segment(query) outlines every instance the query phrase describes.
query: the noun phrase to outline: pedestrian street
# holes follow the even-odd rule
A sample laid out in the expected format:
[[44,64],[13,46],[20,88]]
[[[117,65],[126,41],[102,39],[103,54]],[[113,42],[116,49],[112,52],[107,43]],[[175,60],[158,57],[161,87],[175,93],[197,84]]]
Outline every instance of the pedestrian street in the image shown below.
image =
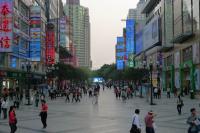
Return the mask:
[[[89,99],[88,96],[83,96],[81,103],[66,103],[63,98],[59,98],[56,100],[52,101],[48,99],[47,104],[48,102],[49,107],[47,123],[47,128],[42,130],[42,126],[39,115],[39,109],[31,106],[27,106],[23,105],[16,113],[18,120],[18,128],[17,133],[128,133],[131,127],[132,115],[137,107],[141,110],[140,116],[142,123],[143,131],[144,129],[144,117],[149,110],[153,110],[157,115],[155,120],[157,128],[155,133],[187,133],[188,124],[186,124],[186,120],[189,115],[189,109],[192,107],[196,107],[199,112],[200,108],[198,106],[198,100],[191,100],[185,97],[184,100],[183,115],[179,116],[176,109],[176,99],[172,98],[167,100],[164,95],[161,100],[153,100],[158,105],[151,106],[147,103],[145,98],[134,97],[134,98],[125,102],[116,99],[112,89],[105,89],[105,91],[101,91],[98,105],[92,104],[92,98]],[[9,133],[8,120],[4,120],[0,119],[0,133]]]

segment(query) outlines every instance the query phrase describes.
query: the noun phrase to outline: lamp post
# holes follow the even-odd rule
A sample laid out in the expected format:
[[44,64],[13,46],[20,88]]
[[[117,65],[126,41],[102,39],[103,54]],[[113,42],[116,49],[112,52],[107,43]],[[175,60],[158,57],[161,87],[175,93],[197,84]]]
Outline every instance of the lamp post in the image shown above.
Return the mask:
[[161,88],[160,87],[160,65],[159,61],[156,62],[157,72],[157,87]]
[[28,81],[28,86],[26,90],[26,97],[28,101],[29,102],[25,105],[31,105],[30,100],[30,95],[31,83],[32,79],[31,81],[31,75],[32,77],[31,72],[31,62],[29,61],[26,62],[27,78],[28,79],[27,83]]
[[150,105],[154,105],[153,102],[153,88],[152,77],[153,69],[153,65],[151,61],[149,65],[150,73],[150,78],[151,92],[150,91],[151,95]]

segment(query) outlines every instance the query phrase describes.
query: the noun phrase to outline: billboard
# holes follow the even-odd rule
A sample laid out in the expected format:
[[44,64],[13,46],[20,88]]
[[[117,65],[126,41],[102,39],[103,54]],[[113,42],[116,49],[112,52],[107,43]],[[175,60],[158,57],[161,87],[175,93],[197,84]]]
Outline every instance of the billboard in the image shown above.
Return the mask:
[[64,47],[67,47],[67,36],[66,38],[67,34],[67,32],[66,34],[67,30],[66,27],[67,29],[66,24],[67,26],[66,17],[62,17],[60,20],[60,45]]
[[12,19],[13,9],[13,0],[0,0],[0,52],[12,52],[12,39],[13,41],[12,36],[13,36],[12,33],[12,27],[13,27],[12,23],[13,17]]
[[30,35],[31,39],[30,44],[30,53],[29,51],[30,55],[29,56],[32,61],[40,61],[41,59],[41,7],[39,6],[33,6],[32,8],[31,6],[30,13]]
[[116,67],[117,65],[117,70],[123,70],[125,67],[124,61],[122,60],[117,60]]
[[135,29],[134,31],[135,27],[135,21],[133,19],[129,19],[127,20],[126,21],[126,51],[129,55],[130,54],[135,52],[135,48],[134,35],[135,37],[134,33]]
[[125,55],[125,48],[124,41],[125,41],[124,37],[117,37],[116,53],[116,64],[117,70],[123,70],[124,69]]
[[138,54],[143,51],[143,31],[141,30],[137,32],[136,35],[136,51],[135,49],[136,53],[137,54]]
[[48,30],[46,34],[46,63],[47,65],[51,65],[55,63],[55,34],[54,30]]
[[152,47],[158,43],[160,42],[160,35],[159,31],[160,21],[159,16],[155,16],[144,28],[143,33],[143,46],[144,50],[145,50]]

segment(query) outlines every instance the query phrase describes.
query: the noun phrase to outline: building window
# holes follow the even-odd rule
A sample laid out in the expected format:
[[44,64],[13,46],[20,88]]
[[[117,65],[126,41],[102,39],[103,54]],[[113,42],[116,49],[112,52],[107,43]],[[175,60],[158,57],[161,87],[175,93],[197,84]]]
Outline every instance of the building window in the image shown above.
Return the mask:
[[183,59],[183,63],[184,62],[191,60],[192,60],[193,55],[192,50],[192,46],[189,47],[183,50],[183,56],[182,54]]
[[199,18],[200,20],[199,15],[199,9],[200,11],[199,7],[200,9],[199,4],[200,1],[198,0],[193,0],[193,29],[194,33],[195,33],[199,34],[199,27],[200,23],[199,25]]
[[162,16],[162,18],[163,24],[162,22],[163,30],[163,35],[162,33],[163,39],[162,38],[163,42],[163,46],[170,46],[172,45],[170,41],[173,39],[173,5],[172,7],[173,0],[166,0],[168,1],[163,1],[164,10],[163,13],[164,11],[164,16]]
[[182,0],[174,0],[174,35],[175,37],[181,34],[182,34]]
[[183,32],[185,33],[192,32],[192,13],[191,8],[192,10],[192,5],[191,0],[183,0],[183,12],[182,10],[183,16]]

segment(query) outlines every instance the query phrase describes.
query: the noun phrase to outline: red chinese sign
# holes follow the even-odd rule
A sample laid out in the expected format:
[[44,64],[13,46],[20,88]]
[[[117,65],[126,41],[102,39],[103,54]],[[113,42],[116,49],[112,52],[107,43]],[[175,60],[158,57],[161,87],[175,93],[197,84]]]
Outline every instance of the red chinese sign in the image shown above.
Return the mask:
[[46,36],[46,63],[47,65],[51,65],[55,63],[55,35],[54,31],[47,31]]
[[13,1],[11,0],[1,0],[0,3],[0,52],[11,52],[12,50],[11,46],[12,44],[12,12],[13,4],[12,6]]

